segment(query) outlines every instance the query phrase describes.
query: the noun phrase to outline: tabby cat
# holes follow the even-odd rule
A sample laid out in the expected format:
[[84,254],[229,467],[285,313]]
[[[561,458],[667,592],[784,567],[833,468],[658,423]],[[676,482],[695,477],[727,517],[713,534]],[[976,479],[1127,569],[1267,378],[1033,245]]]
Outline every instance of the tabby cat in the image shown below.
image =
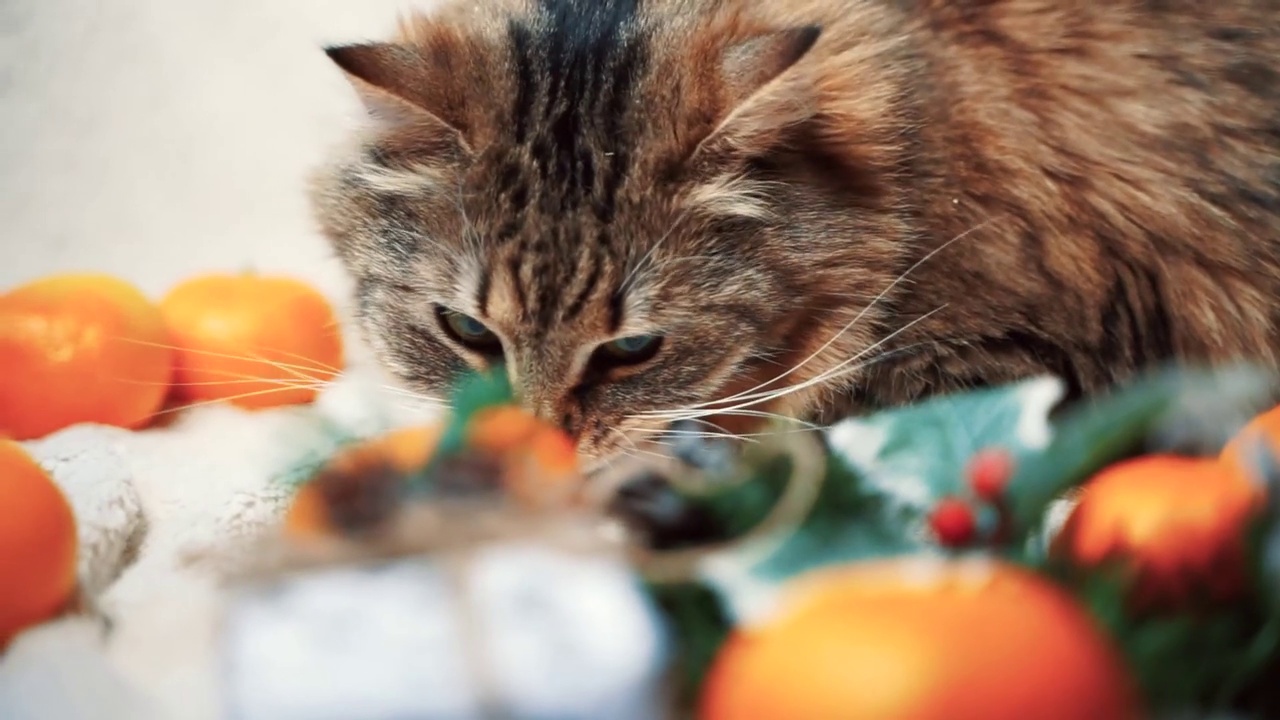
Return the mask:
[[362,328],[387,367],[417,391],[438,395],[465,369],[503,363],[528,406],[572,432],[587,458],[610,459],[681,418],[739,434],[774,412],[818,421],[958,389],[1052,372],[1085,396],[1156,362],[1277,361],[1280,276],[1280,4],[1270,0],[469,0],[405,19],[395,40],[328,48],[367,106],[370,124],[317,175],[313,195],[323,229],[355,280]]

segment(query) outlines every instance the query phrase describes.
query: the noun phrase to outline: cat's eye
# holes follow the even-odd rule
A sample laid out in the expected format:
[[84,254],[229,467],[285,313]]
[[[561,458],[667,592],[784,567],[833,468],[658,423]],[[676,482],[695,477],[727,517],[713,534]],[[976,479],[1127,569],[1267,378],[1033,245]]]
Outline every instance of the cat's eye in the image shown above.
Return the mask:
[[649,360],[656,354],[662,343],[662,335],[646,334],[618,338],[603,344],[599,347],[599,351],[606,359],[614,364],[637,364]]
[[466,314],[442,307],[437,307],[437,317],[443,329],[457,342],[475,351],[487,354],[502,353],[501,341],[488,327],[478,320]]

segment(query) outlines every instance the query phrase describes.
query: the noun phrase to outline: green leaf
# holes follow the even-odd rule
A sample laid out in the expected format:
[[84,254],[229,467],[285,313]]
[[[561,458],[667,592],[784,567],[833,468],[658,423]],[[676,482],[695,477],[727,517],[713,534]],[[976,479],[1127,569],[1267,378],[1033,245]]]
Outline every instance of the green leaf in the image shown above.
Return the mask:
[[[940,498],[966,492],[964,470],[972,454],[992,446],[1029,454],[1048,445],[1053,435],[1048,416],[1063,394],[1063,384],[1055,378],[1040,378],[1012,385],[937,398],[916,405],[840,422],[827,433],[831,452],[810,510],[798,525],[710,555],[702,564],[702,577],[720,593],[736,620],[744,620],[768,611],[779,584],[807,570],[881,557],[933,550],[925,519]],[[755,497],[754,511],[744,515],[757,523],[767,510],[759,504],[780,496],[788,476],[774,467],[770,472],[759,474],[746,484],[753,492],[736,489],[736,497]],[[760,470],[767,466],[758,458],[752,460]]]
[[1062,397],[1064,388],[1060,379],[1044,377],[1007,386],[939,397],[922,403],[840,422],[830,429],[829,438],[834,454],[863,477],[868,488],[884,496],[886,502],[918,515],[927,512],[941,498],[966,492],[964,469],[974,453],[989,448],[1001,448],[1014,453],[1036,452],[1050,442],[1049,414]]

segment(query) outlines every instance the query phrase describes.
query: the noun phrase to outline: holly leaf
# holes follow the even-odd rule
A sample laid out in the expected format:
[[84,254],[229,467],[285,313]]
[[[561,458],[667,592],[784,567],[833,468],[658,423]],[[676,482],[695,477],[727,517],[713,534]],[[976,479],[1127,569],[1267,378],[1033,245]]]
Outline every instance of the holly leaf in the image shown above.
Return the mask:
[[[771,609],[777,587],[793,576],[816,568],[908,553],[936,551],[924,520],[940,498],[965,492],[964,469],[973,453],[992,447],[1031,452],[1048,445],[1051,438],[1050,413],[1063,395],[1063,382],[1047,376],[1007,386],[948,396],[839,423],[825,433],[830,456],[806,517],[793,527],[708,556],[701,569],[703,579],[718,590],[737,621],[746,621]],[[750,494],[778,502],[789,473],[775,469],[759,474],[750,484],[773,489]],[[762,515],[757,505],[753,521]]]
[[839,422],[828,431],[833,453],[863,477],[867,487],[909,514],[926,514],[941,498],[966,493],[964,470],[971,456],[986,448],[1001,448],[1013,453],[1032,454],[1048,445],[1053,434],[1048,415],[1063,397],[1065,387],[1058,378],[1044,377],[1006,386],[935,398],[918,404]]
[[812,494],[802,514],[784,526],[707,554],[700,565],[700,576],[718,591],[739,623],[769,611],[779,585],[798,574],[819,567],[905,553],[937,551],[926,528],[926,518],[941,497],[966,494],[965,466],[976,451],[997,447],[1015,454],[1016,470],[1005,499],[1015,522],[1010,554],[1033,567],[1043,552],[1024,540],[1043,523],[1049,505],[1065,491],[1174,425],[1169,422],[1176,412],[1215,403],[1224,407],[1266,386],[1255,381],[1241,382],[1240,374],[1184,371],[1161,372],[1112,395],[1071,408],[1059,419],[1050,419],[1063,394],[1064,385],[1055,378],[1040,378],[1002,387],[942,397],[917,404],[839,423],[828,431],[829,455],[820,479],[791,477],[799,453],[816,454],[822,450],[791,448],[790,464],[758,456],[750,461],[758,473],[744,484],[701,500],[720,516],[720,526],[747,530],[784,503],[797,486]]

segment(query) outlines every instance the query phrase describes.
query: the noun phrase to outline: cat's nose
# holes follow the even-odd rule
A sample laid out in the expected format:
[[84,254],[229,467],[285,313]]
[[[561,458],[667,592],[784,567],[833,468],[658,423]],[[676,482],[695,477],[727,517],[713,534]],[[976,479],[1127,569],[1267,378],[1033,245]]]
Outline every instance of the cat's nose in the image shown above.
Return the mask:
[[581,412],[563,402],[552,399],[526,401],[526,409],[541,420],[556,426],[575,439],[581,434],[583,424]]

